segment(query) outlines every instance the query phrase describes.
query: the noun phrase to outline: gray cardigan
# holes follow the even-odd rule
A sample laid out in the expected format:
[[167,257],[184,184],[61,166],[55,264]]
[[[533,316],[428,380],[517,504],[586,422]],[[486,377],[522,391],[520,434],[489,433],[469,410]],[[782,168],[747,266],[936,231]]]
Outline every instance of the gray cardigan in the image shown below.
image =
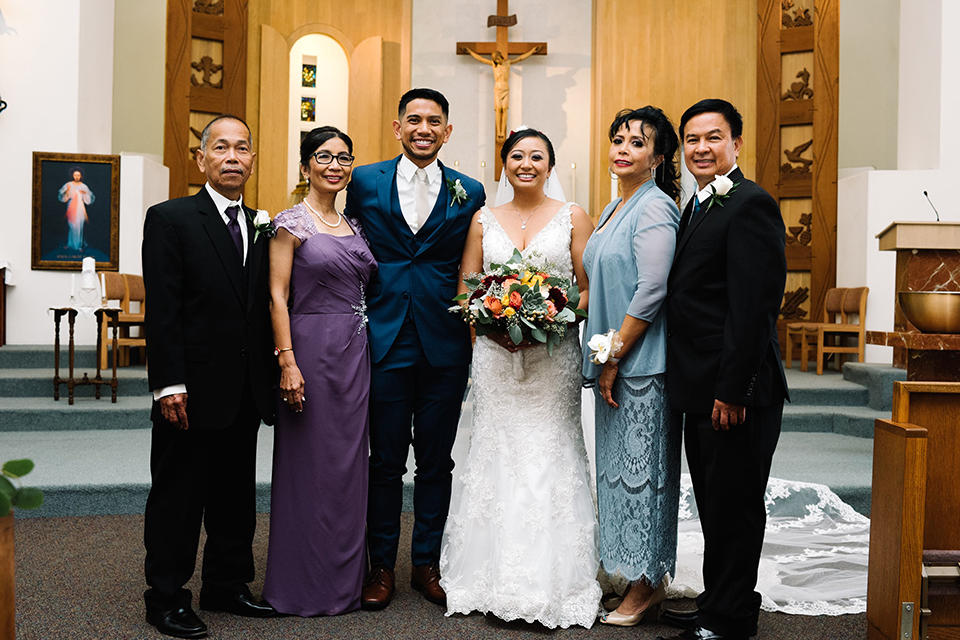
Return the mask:
[[621,200],[617,198],[605,208],[583,254],[583,265],[589,280],[589,313],[583,340],[583,376],[589,380],[596,380],[602,368],[589,360],[590,350],[586,345],[592,335],[620,328],[626,314],[651,323],[642,337],[620,362],[619,377],[649,376],[665,372],[666,363],[666,317],[660,311],[667,292],[667,281],[674,255],[680,215],[677,205],[650,180],[638,189],[608,225],[604,226]]

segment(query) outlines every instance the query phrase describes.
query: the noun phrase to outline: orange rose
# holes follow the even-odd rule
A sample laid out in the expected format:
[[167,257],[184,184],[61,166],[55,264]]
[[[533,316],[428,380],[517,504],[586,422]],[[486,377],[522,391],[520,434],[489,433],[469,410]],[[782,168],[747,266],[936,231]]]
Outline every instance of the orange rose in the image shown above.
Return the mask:
[[494,316],[498,316],[502,313],[503,306],[499,299],[493,296],[487,296],[484,300],[484,306],[493,313]]
[[552,317],[556,315],[557,311],[555,304],[548,299],[546,303],[548,311],[548,317],[552,318]]
[[520,309],[522,302],[522,297],[518,291],[514,291],[510,293],[510,306],[516,309]]

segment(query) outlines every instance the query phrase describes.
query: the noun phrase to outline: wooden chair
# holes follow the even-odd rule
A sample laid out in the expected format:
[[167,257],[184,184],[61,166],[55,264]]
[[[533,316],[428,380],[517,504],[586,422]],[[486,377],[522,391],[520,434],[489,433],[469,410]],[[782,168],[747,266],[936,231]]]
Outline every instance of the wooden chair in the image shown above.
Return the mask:
[[960,638],[960,567],[956,564],[960,555],[960,481],[960,456],[957,445],[960,440],[960,382],[895,382],[892,419],[875,421],[867,602],[868,640],[918,639],[941,640]]
[[[804,322],[787,324],[785,368],[792,368],[794,339],[798,339],[801,351],[801,371],[808,371],[809,351],[811,344],[815,344],[817,351],[817,374],[822,375],[826,354],[837,354],[838,370],[842,370],[844,354],[856,354],[859,362],[864,362],[866,301],[869,290],[868,286],[854,288],[832,288],[827,291],[822,322]],[[848,337],[855,337],[856,345],[846,346],[843,340]],[[857,323],[850,322],[853,315],[857,317]]]
[[[139,347],[143,356],[145,347],[144,324],[145,302],[145,291],[142,277],[137,275],[103,272],[106,290],[105,297],[108,301],[117,301],[121,311],[118,318],[119,339],[117,352],[118,366],[128,366],[130,362],[129,347]],[[102,368],[108,368],[108,350],[113,341],[106,322],[102,328],[102,343],[100,356]],[[140,335],[130,336],[130,327],[139,327]],[[139,309],[131,311],[131,302],[138,303]]]

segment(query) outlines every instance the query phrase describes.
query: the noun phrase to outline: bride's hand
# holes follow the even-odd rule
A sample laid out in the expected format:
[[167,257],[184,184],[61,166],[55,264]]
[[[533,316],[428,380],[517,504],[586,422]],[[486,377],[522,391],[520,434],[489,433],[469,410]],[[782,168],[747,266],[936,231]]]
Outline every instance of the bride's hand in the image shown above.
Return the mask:
[[504,333],[495,332],[487,334],[487,337],[500,346],[512,353],[514,353],[537,345],[525,339],[518,345],[513,343],[508,334]]

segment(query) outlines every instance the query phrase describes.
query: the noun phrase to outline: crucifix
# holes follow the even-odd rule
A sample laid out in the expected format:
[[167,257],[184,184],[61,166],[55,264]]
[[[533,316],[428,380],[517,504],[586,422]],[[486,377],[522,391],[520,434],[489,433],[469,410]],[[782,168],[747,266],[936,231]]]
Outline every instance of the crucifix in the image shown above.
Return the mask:
[[509,74],[511,65],[534,55],[547,55],[547,43],[535,43],[510,42],[508,36],[508,28],[517,24],[517,16],[508,14],[508,0],[497,0],[497,14],[488,17],[488,27],[496,26],[497,31],[496,42],[457,42],[457,55],[469,55],[479,61],[492,67],[494,75],[495,145],[495,178],[499,179],[502,167],[500,156],[500,150],[507,136],[507,113],[509,105]]

